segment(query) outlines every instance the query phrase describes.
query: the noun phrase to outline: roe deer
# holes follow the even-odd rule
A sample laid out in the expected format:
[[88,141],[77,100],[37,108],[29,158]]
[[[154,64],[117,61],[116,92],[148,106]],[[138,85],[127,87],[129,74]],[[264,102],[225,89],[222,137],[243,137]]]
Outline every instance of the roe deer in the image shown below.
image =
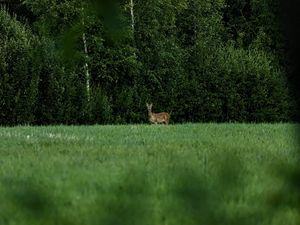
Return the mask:
[[155,123],[153,124],[162,123],[169,124],[170,114],[165,112],[157,113],[152,113],[152,104],[153,106],[152,102],[151,104],[146,103],[147,108],[148,110],[148,114],[150,123]]

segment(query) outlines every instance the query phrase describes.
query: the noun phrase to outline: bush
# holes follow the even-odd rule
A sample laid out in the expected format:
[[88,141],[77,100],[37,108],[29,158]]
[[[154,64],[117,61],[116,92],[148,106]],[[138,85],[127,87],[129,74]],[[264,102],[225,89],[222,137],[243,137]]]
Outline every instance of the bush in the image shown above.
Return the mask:
[[105,95],[101,89],[102,88],[94,88],[92,92],[91,100],[90,105],[90,119],[91,123],[103,124],[107,124],[111,122],[112,112],[111,105],[107,96],[108,95]]
[[283,75],[279,68],[276,68],[272,62],[272,57],[262,51],[255,49],[236,49],[229,45],[224,47],[219,54],[219,63],[218,63],[220,70],[219,74],[223,74],[224,79],[223,84],[223,89],[219,91],[223,93],[226,100],[224,106],[226,113],[223,118],[224,121],[231,120],[261,122],[268,122],[285,121],[289,120],[290,114],[290,105],[291,99],[289,98],[287,85]]
[[255,49],[237,49],[230,45],[217,48],[214,53],[209,53],[203,48],[198,47],[198,52],[193,53],[193,58],[187,79],[182,87],[181,97],[179,98],[178,117],[187,118],[191,121],[208,121],[225,122],[229,121],[246,122],[269,122],[288,121],[290,117],[291,107],[291,100],[289,97],[286,82],[282,73],[279,69],[272,66],[270,57],[262,51]]

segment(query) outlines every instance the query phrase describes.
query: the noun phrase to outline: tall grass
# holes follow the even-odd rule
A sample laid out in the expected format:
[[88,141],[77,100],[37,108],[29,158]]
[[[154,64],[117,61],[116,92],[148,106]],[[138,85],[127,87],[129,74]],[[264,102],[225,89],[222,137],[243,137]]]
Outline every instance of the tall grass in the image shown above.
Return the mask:
[[300,223],[299,204],[300,200],[298,174],[294,169],[299,162],[295,132],[297,125],[289,124],[186,124],[165,126],[164,125],[80,126],[24,127],[0,128],[0,224],[11,225],[59,224],[73,225],[86,224],[140,225],[167,224],[173,225],[192,224],[236,224],[295,225]]

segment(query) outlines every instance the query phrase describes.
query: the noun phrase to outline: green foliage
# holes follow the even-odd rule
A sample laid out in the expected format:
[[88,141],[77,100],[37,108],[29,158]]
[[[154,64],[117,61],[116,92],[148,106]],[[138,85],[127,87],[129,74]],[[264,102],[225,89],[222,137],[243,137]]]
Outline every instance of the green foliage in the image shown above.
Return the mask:
[[219,52],[217,53],[219,69],[220,86],[216,92],[221,94],[221,98],[223,98],[223,121],[247,121],[260,122],[285,121],[289,119],[290,107],[291,100],[288,96],[286,84],[282,72],[272,66],[272,62],[268,55],[262,51],[255,49],[250,49],[246,50],[240,49],[236,49],[230,45],[225,47]]
[[138,79],[138,92],[141,93],[142,101],[141,106],[144,110],[146,101],[154,103],[156,110],[170,111],[175,107],[181,80],[184,75],[183,68],[183,51],[179,45],[177,38],[176,20],[179,13],[184,8],[183,1],[136,1],[137,6],[135,10],[136,14],[136,20],[135,41],[138,52],[137,56],[141,63],[142,67]]
[[93,90],[93,94],[91,99],[90,108],[91,106],[90,113],[90,121],[93,123],[102,124],[106,124],[111,122],[111,111],[112,113],[111,104],[107,96],[103,92],[100,88]]
[[[287,121],[293,113],[293,102],[286,84],[286,71],[283,50],[283,40],[276,15],[278,10],[277,2],[246,0],[241,1],[221,0],[216,1],[176,0],[133,0],[134,28],[131,23],[130,2],[123,0],[107,1],[27,0],[22,3],[36,18],[31,25],[23,25],[15,19],[2,12],[3,25],[10,19],[19,26],[11,26],[18,38],[8,40],[8,34],[2,32],[0,59],[0,71],[2,75],[1,104],[5,109],[2,113],[0,124],[14,124],[25,123],[48,124],[131,123],[147,122],[145,102],[153,102],[155,112],[162,111],[172,112],[171,120],[178,122],[195,121],[229,121],[266,122]],[[7,80],[16,70],[20,70],[19,76],[14,76],[15,83]],[[18,93],[18,89],[27,89],[26,94]],[[27,82],[16,82],[23,78]]]
[[53,41],[47,38],[39,40],[36,50],[36,55],[34,59],[34,63],[38,68],[37,74],[39,74],[38,93],[34,110],[35,119],[35,123],[40,124],[53,124],[61,122],[62,113],[63,89],[65,87],[62,87],[63,79],[64,74],[59,62],[55,54],[53,45],[54,45]]
[[37,41],[33,34],[32,34],[28,28],[24,27],[21,23],[17,21],[15,17],[10,17],[4,10],[0,10],[0,91],[0,102],[1,108],[0,119],[0,123],[5,125],[30,123],[34,122],[33,109],[36,101],[38,81],[39,77],[38,77],[36,65],[33,62],[36,56],[34,53],[34,48]]

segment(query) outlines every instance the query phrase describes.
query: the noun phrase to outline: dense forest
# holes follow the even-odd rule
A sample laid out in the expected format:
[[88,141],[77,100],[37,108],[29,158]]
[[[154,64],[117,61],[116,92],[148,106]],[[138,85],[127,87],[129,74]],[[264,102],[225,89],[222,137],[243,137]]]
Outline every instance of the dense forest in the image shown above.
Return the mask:
[[171,121],[176,122],[276,122],[295,120],[295,99],[293,91],[288,85],[289,75],[289,62],[286,56],[286,40],[280,24],[278,0],[118,0],[114,1],[72,0],[36,0],[10,1],[0,0],[0,124],[7,126],[21,124],[47,125],[52,124],[79,124],[140,123],[147,122],[147,113],[146,102],[152,102],[154,111],[164,111],[171,112]]

